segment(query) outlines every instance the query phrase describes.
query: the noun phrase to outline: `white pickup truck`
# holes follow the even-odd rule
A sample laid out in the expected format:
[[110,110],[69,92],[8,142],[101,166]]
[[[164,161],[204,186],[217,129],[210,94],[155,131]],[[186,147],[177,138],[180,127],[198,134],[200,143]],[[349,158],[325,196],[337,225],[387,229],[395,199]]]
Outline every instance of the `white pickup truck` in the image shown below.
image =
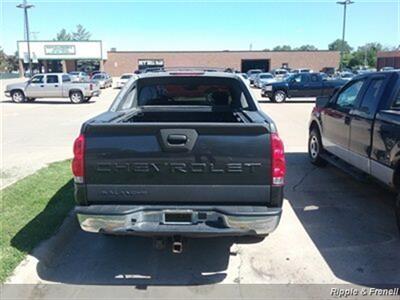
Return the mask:
[[88,102],[92,97],[100,95],[100,88],[98,83],[94,82],[72,82],[70,76],[65,73],[48,73],[44,74],[38,74],[34,76],[29,80],[25,82],[6,85],[5,95],[12,98],[13,101],[17,103],[28,102],[32,102],[38,98],[70,98],[72,103],[79,103]]

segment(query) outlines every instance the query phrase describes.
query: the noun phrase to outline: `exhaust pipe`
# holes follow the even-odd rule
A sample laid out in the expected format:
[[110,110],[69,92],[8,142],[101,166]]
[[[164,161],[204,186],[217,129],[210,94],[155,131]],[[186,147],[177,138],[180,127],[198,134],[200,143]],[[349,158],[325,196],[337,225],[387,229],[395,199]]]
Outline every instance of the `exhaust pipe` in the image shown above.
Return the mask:
[[172,248],[172,252],[176,254],[181,254],[183,251],[183,246],[181,237],[174,237],[173,239]]

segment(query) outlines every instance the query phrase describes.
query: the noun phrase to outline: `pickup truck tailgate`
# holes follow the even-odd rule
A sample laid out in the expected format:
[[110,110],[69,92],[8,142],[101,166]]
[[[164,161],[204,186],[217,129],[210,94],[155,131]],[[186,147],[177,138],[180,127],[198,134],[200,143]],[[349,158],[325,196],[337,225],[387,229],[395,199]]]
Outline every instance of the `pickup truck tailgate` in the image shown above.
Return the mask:
[[87,197],[93,203],[147,204],[152,203],[199,203],[203,204],[210,203],[264,203],[269,199],[271,182],[270,137],[267,125],[259,124],[189,123],[183,124],[163,123],[122,124],[88,124],[85,129],[85,181]]

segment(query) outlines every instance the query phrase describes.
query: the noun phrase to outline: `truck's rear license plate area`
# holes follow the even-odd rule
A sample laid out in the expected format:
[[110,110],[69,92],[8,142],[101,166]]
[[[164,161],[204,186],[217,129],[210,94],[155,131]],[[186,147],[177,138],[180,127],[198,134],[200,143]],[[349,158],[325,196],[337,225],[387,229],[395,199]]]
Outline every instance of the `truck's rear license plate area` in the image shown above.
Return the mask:
[[168,224],[191,224],[192,222],[192,213],[190,212],[165,212],[164,215],[164,223]]

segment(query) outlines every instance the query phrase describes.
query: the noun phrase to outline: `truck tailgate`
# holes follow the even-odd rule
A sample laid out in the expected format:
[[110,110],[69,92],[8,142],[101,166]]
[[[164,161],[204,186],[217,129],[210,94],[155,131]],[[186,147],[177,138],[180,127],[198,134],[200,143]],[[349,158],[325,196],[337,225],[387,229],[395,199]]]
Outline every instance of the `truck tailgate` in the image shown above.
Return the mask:
[[228,203],[264,203],[269,199],[271,182],[270,137],[267,124],[186,123],[184,124],[170,123],[109,124],[89,124],[84,128],[85,142],[85,180],[87,197],[91,203],[139,204],[160,203],[199,203],[203,204]]

